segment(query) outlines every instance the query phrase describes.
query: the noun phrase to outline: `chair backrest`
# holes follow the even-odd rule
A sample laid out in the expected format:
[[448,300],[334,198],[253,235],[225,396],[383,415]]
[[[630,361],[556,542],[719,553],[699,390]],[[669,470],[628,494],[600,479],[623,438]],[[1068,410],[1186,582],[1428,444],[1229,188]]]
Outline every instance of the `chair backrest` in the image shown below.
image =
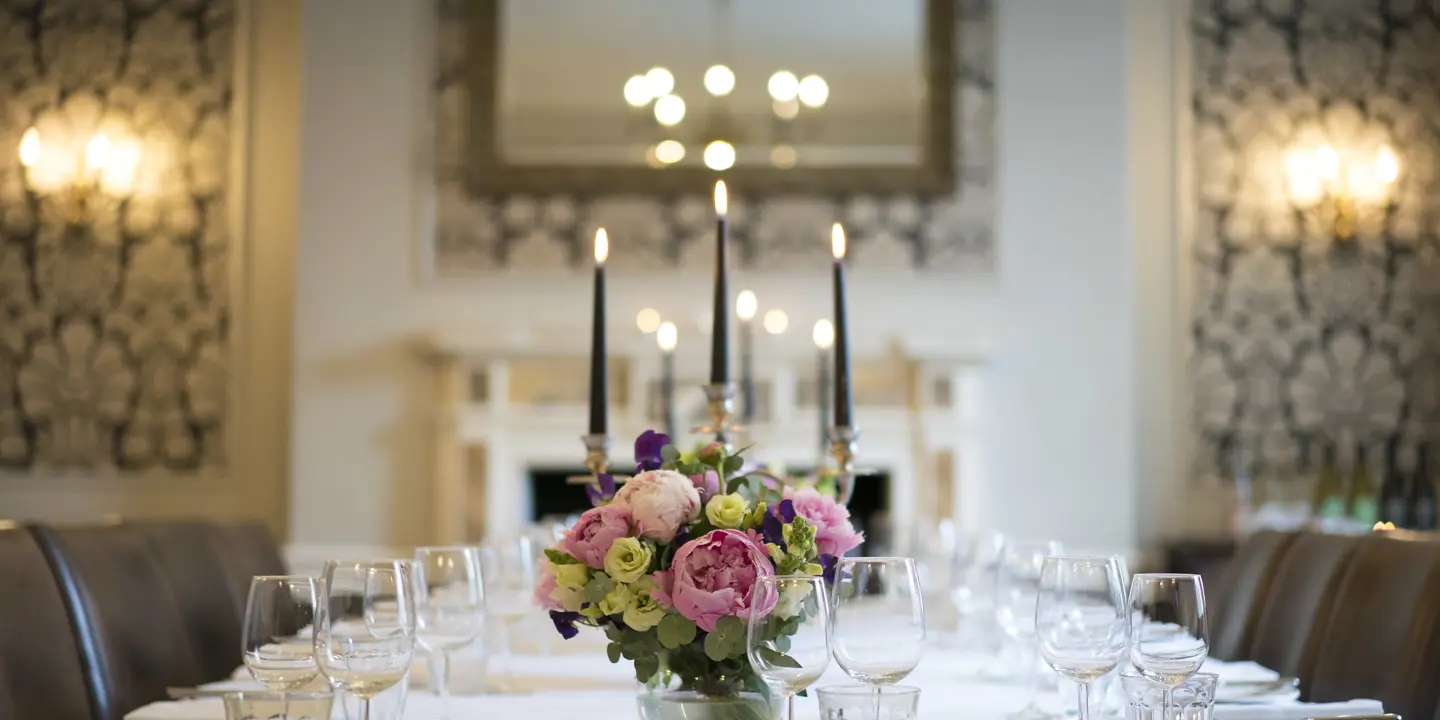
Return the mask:
[[1440,543],[1389,538],[1379,534],[1363,540],[1338,585],[1324,632],[1318,637],[1314,668],[1300,679],[1310,701],[1324,702],[1361,697],[1381,700],[1386,711],[1406,717],[1432,717],[1440,691],[1436,678],[1440,671],[1440,657],[1437,653],[1437,623],[1440,619]]
[[97,669],[95,694],[100,700],[97,720],[121,720],[125,713],[149,703],[165,699],[168,686],[194,686],[203,681],[200,666],[185,628],[177,619],[182,614],[166,573],[143,534],[128,526],[53,528],[37,526],[30,528],[56,571],[86,662]]
[[0,720],[28,720],[32,718],[46,718],[50,720],[89,720],[92,710],[85,670],[61,593],[47,560],[28,531],[21,529],[0,530],[0,690]]
[[1346,565],[1351,559],[1359,541],[1357,537],[1299,532],[1274,568],[1265,598],[1257,617],[1245,657],[1278,672],[1284,676],[1303,677],[1313,656],[1313,639],[1324,632],[1324,625],[1329,617],[1330,600]]
[[248,595],[250,582],[253,577],[259,575],[284,575],[287,571],[279,546],[266,526],[260,523],[241,523],[216,526],[219,548],[228,573],[230,590],[243,612]]
[[1275,570],[1296,534],[1262,531],[1253,535],[1240,547],[1219,581],[1219,595],[1211,600],[1212,612],[1210,654],[1222,660],[1244,660],[1255,627],[1269,591]]
[[243,599],[238,603],[232,588],[232,572],[222,556],[220,530],[213,524],[194,522],[135,524],[133,529],[145,536],[156,558],[169,580],[193,649],[199,659],[202,678],[206,682],[226,679],[241,663],[241,632],[244,608]]

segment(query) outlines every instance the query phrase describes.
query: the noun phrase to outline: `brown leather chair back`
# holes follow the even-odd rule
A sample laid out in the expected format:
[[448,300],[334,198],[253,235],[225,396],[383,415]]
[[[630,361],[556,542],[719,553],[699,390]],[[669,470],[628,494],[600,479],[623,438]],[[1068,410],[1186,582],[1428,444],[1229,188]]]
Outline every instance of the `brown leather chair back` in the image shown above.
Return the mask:
[[202,678],[206,682],[226,679],[242,662],[240,647],[244,604],[237,602],[232,589],[232,574],[223,559],[220,532],[215,525],[197,522],[144,524],[132,526],[134,530],[143,534],[169,580],[193,649],[198,656]]
[[1210,655],[1223,660],[1244,660],[1260,612],[1264,605],[1276,567],[1296,535],[1292,533],[1263,531],[1253,535],[1240,547],[1220,578],[1217,596],[1212,599],[1213,617],[1211,624]]
[[1415,718],[1434,716],[1439,688],[1440,658],[1435,654],[1437,623],[1440,619],[1440,543],[1387,538],[1377,534],[1363,539],[1338,586],[1325,631],[1319,635],[1313,670],[1301,676],[1302,689],[1309,701],[1325,702],[1362,697],[1380,700],[1387,712]]
[[86,662],[97,668],[98,720],[121,720],[125,713],[152,702],[165,699],[167,686],[195,686],[204,679],[183,623],[176,621],[182,614],[168,577],[143,534],[128,526],[86,527],[59,529],[37,526],[31,528],[60,580],[68,611],[74,624]]
[[51,720],[89,720],[92,711],[85,670],[58,585],[45,557],[29,532],[22,529],[0,530],[0,720],[30,720],[36,718]]
[[258,575],[283,575],[288,573],[278,545],[266,526],[260,523],[220,524],[216,529],[220,552],[228,570],[230,590],[242,610],[247,600],[251,578]]
[[1298,533],[1274,569],[1263,605],[1258,614],[1245,658],[1277,671],[1283,676],[1303,677],[1314,654],[1313,638],[1323,635],[1333,592],[1358,543],[1356,537],[1307,533]]

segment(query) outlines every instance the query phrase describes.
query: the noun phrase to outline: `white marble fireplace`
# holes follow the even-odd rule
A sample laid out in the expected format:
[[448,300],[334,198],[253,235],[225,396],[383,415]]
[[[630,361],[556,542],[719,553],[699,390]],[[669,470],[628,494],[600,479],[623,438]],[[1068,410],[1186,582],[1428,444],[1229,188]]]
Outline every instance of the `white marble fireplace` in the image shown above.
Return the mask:
[[[489,534],[505,535],[519,530],[532,519],[530,484],[533,470],[582,467],[588,384],[587,356],[535,342],[496,342],[461,336],[437,336],[425,350],[435,374],[434,495],[435,538],[443,542],[474,542]],[[935,517],[954,516],[967,526],[977,526],[982,510],[977,411],[983,371],[976,358],[934,356],[895,346],[882,355],[854,357],[856,421],[861,431],[858,466],[888,474],[889,521],[899,530]],[[820,416],[815,389],[818,355],[760,347],[755,356],[756,418],[749,431],[749,458],[782,467],[812,469],[821,459]],[[657,349],[639,345],[612,349],[610,364],[612,462],[619,467],[631,463],[633,439],[645,429],[662,427],[659,399],[660,356]],[[706,379],[707,359],[698,347],[677,355],[676,423],[681,446],[699,440],[688,431],[705,407],[700,385]]]

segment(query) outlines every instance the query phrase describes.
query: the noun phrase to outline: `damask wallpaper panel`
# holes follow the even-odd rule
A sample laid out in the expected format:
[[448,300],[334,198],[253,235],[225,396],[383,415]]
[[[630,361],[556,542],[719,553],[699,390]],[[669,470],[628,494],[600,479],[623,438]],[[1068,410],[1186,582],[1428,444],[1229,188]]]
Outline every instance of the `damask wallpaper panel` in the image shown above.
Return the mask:
[[[1306,447],[1313,455],[1326,440],[1375,444],[1395,433],[1410,443],[1440,439],[1440,196],[1440,1],[1373,2],[1352,0],[1196,0],[1192,19],[1194,144],[1198,209],[1193,258],[1194,271],[1192,380],[1197,473],[1228,475],[1231,448],[1242,447],[1271,465],[1291,465]],[[1315,217],[1291,204],[1285,171],[1286,151],[1323,144],[1369,152],[1386,143],[1397,152],[1403,167],[1389,207],[1362,211],[1356,238],[1338,243]]]
[[[711,253],[704,248],[713,220],[709,196],[624,197],[520,196],[473,198],[466,189],[464,165],[469,106],[466,73],[464,0],[437,0],[439,38],[436,83],[436,232],[432,254],[437,275],[459,277],[496,272],[561,270],[584,261],[595,228],[603,225],[610,232],[613,264],[642,269],[710,267]],[[993,102],[993,44],[990,0],[957,0],[957,190],[943,200],[872,196],[731,198],[731,234],[741,266],[773,271],[821,269],[828,255],[828,226],[835,221],[845,221],[855,267],[939,271],[988,270],[992,264]]]
[[[0,472],[193,473],[223,466],[230,311],[227,178],[235,15],[233,0],[3,0],[0,4]],[[38,169],[26,171],[14,150],[28,127],[39,130],[43,151],[75,154],[96,132],[139,149],[132,189],[126,194],[93,196],[77,222],[71,222],[72,201],[67,193],[37,185]]]

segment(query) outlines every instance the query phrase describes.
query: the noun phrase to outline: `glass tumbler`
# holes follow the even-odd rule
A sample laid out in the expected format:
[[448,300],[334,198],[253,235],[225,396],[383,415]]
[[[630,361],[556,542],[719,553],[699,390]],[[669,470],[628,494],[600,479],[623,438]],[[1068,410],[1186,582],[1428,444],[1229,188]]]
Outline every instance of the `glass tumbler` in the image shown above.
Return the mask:
[[875,686],[859,684],[821,687],[817,692],[821,720],[912,720],[918,716],[919,688],[910,686],[892,685]]
[[328,693],[300,692],[246,691],[225,694],[223,698],[226,720],[330,720],[332,709],[333,695]]
[[1218,675],[1198,672],[1172,691],[1170,713],[1163,712],[1164,687],[1136,674],[1125,672],[1120,677],[1126,704],[1125,713],[1126,720],[1167,720],[1172,717],[1181,720],[1211,720]]

